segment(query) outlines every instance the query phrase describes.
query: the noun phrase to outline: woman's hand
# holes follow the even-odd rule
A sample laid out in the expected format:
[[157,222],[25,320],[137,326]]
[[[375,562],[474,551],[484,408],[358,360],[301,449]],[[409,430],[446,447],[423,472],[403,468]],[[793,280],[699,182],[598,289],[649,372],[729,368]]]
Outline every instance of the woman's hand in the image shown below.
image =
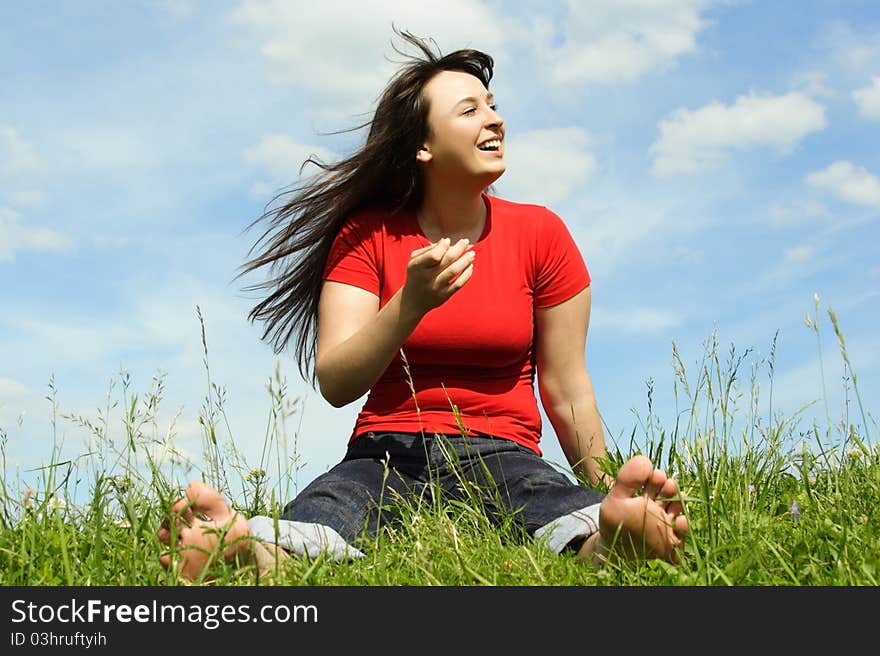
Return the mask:
[[449,238],[443,238],[438,242],[413,251],[408,264],[406,281],[401,291],[401,302],[404,309],[420,316],[441,305],[466,284],[472,275],[475,253],[468,239],[460,239],[453,245]]
[[407,267],[407,276],[404,284],[380,309],[378,296],[355,286],[325,280],[319,307],[318,336],[316,360],[316,371],[322,395],[335,407],[341,407],[367,393],[388,366],[403,344],[427,312],[443,303],[464,285],[472,275],[474,255],[469,242],[463,239],[452,246],[449,239],[443,240],[412,252]]

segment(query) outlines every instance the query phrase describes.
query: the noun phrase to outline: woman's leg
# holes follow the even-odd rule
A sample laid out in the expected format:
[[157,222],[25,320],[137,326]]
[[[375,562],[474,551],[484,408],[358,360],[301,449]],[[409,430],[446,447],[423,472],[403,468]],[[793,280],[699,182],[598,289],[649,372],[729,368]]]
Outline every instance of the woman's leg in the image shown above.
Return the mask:
[[[172,511],[178,518],[174,550],[178,556],[182,576],[194,581],[207,566],[221,558],[232,561],[255,563],[264,574],[289,554],[314,557],[324,554],[336,559],[358,558],[364,555],[354,546],[364,536],[375,536],[382,524],[390,518],[384,507],[397,498],[396,494],[406,494],[414,484],[406,475],[390,466],[387,458],[379,458],[374,445],[366,441],[352,446],[343,461],[308,485],[287,505],[279,518],[256,516],[247,520],[231,508],[219,492],[199,481],[189,483],[184,497],[175,502]],[[171,547],[171,528],[166,519],[158,531],[160,541]],[[172,552],[160,555],[160,562],[167,568],[172,564]],[[384,457],[389,447],[386,440],[381,443]]]

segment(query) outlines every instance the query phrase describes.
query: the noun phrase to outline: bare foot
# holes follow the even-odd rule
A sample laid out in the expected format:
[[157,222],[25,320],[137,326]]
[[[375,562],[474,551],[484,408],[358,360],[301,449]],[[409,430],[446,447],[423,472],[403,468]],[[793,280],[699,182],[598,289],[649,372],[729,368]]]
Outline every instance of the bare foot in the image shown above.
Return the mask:
[[[249,527],[244,517],[232,510],[219,492],[202,482],[194,481],[187,486],[185,496],[173,504],[172,511],[178,519],[175,545],[173,547],[179,557],[181,577],[195,581],[209,565],[221,556],[230,561],[239,556],[248,556],[250,548]],[[171,531],[166,518],[157,532],[158,540],[171,547]],[[160,563],[167,569],[172,563],[172,552],[160,554]]]
[[677,482],[662,471],[654,468],[650,460],[641,454],[632,458],[621,467],[613,485],[601,505],[599,515],[600,531],[587,541],[581,551],[582,556],[589,557],[597,564],[604,562],[609,555],[646,559],[660,559],[673,563],[678,563],[685,536],[688,531],[688,520],[684,515]]

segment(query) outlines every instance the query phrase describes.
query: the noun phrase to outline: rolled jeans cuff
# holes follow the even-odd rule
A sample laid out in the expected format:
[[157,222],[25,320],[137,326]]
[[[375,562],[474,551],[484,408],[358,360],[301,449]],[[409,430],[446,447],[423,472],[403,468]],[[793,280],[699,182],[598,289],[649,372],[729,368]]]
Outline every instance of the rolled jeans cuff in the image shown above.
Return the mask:
[[600,502],[572,512],[552,521],[535,531],[534,536],[536,540],[540,540],[553,552],[559,554],[574,540],[580,538],[587,538],[599,530],[599,516]]
[[267,516],[255,516],[247,520],[252,537],[275,544],[296,555],[316,558],[323,553],[338,561],[363,557],[363,553],[347,543],[333,528],[320,524],[279,519],[276,526],[276,520]]

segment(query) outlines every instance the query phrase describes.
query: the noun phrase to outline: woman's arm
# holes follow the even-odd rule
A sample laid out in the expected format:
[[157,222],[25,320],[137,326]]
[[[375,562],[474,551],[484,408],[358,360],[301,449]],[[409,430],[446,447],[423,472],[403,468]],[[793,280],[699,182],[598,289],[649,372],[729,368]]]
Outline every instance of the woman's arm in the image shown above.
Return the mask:
[[408,265],[406,282],[380,310],[377,295],[352,285],[328,281],[323,284],[318,311],[318,336],[315,367],[320,389],[325,399],[335,407],[341,407],[363,396],[378,380],[402,345],[428,311],[440,305],[465,284],[471,275],[473,256],[465,239],[451,246],[448,238],[413,252]]
[[544,409],[553,426],[562,449],[574,472],[595,486],[600,480],[609,485],[613,479],[600,471],[596,458],[606,458],[606,447],[594,391],[585,363],[585,346],[590,315],[591,289],[587,288],[568,300],[550,308],[536,310],[536,350],[539,391]]

